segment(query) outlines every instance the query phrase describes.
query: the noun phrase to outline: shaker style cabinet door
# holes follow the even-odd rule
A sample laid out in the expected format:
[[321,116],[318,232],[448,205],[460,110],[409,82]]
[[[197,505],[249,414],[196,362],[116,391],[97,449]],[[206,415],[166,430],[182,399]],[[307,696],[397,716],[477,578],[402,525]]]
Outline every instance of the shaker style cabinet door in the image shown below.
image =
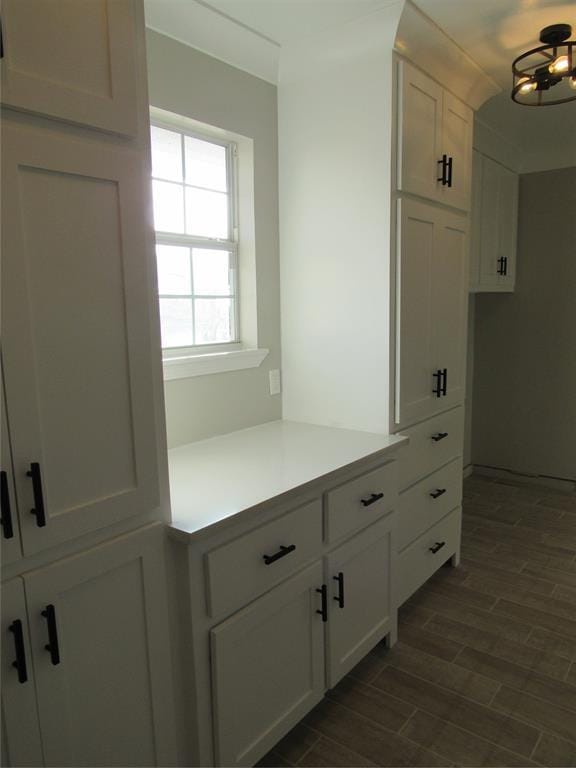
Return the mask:
[[449,172],[449,184],[440,186],[442,201],[447,205],[466,211],[470,209],[472,137],[473,133],[473,112],[469,107],[449,93],[444,90],[443,99],[442,126],[442,154],[446,153],[450,161]]
[[165,581],[162,557],[162,526],[155,525],[24,576],[38,696],[38,711],[46,766],[162,766],[175,764],[173,729],[174,715]]
[[439,85],[422,73],[405,62],[399,64],[400,80],[399,90],[400,102],[398,109],[399,126],[398,131],[398,189],[431,199],[439,199],[441,195],[438,178],[441,173],[439,162],[442,158],[442,111],[443,89]]
[[390,575],[392,554],[391,545],[391,529],[394,522],[391,515],[366,529],[327,557],[327,582],[329,586],[329,607],[327,661],[328,687],[333,687],[346,674],[389,632],[395,629],[395,613],[392,607]]
[[21,546],[19,522],[16,504],[16,498],[13,480],[13,471],[11,449],[9,438],[9,428],[5,403],[5,396],[2,372],[0,366],[0,397],[1,421],[0,425],[1,437],[0,509],[1,529],[0,534],[2,543],[1,547],[2,563],[6,565],[21,558]]
[[125,135],[134,135],[136,131],[136,72],[134,55],[135,17],[133,0],[2,0],[2,27],[4,55],[0,63],[2,104],[16,109]]
[[463,378],[465,357],[467,281],[467,238],[465,218],[428,204],[405,199],[399,202],[398,246],[396,272],[396,354],[395,417],[397,425],[408,426],[461,403],[464,395]]
[[467,331],[468,285],[468,223],[465,217],[446,211],[438,211],[434,260],[432,274],[432,360],[433,370],[443,372],[441,397],[435,396],[432,402],[436,411],[451,408],[463,402],[465,393],[465,371]]
[[324,691],[324,624],[320,615],[322,599],[317,590],[322,586],[322,567],[319,561],[211,630],[212,689],[214,711],[216,766],[252,766],[322,698]]
[[16,490],[25,556],[157,507],[158,491],[150,329],[148,275],[151,248],[146,221],[147,183],[138,155],[114,147],[4,123],[2,134],[3,152],[3,254],[2,297],[3,361]]
[[18,578],[2,585],[1,643],[2,655],[1,675],[2,679],[2,766],[40,766],[44,765],[37,711],[34,672],[23,581]]

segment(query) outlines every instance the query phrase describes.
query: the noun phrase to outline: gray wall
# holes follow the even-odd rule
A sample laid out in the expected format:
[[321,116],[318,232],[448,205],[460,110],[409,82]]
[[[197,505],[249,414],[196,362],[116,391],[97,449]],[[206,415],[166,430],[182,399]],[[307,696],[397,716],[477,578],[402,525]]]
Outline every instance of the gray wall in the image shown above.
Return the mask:
[[254,140],[257,298],[259,347],[268,348],[271,352],[259,368],[165,382],[166,415],[169,447],[279,418],[281,414],[281,397],[269,395],[268,370],[280,367],[280,311],[279,288],[277,138],[277,94],[276,87],[187,46],[147,29],[147,44],[150,102],[154,106],[237,133]]
[[480,294],[476,297],[473,408],[473,463],[511,469],[520,472],[572,479],[576,476],[576,167],[521,176],[520,187],[518,262],[516,291],[513,295]]

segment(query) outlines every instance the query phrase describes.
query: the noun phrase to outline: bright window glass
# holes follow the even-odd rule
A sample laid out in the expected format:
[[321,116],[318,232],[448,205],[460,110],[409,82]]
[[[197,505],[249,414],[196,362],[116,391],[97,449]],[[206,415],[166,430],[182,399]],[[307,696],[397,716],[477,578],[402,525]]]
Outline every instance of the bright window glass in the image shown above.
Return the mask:
[[237,235],[234,225],[233,145],[162,126],[155,125],[151,127],[153,203],[157,244],[156,248],[162,343],[163,348],[167,350],[237,342],[238,299],[236,286],[237,264]]

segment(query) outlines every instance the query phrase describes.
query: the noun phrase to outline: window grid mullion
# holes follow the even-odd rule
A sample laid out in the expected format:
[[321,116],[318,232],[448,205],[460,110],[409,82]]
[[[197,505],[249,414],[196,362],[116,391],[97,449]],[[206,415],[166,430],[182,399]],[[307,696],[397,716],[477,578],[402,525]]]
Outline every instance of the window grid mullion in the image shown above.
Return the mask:
[[196,345],[196,334],[195,311],[195,298],[194,281],[193,258],[193,248],[189,247],[190,276],[191,293],[192,311],[191,317],[192,321],[192,332],[193,344]]

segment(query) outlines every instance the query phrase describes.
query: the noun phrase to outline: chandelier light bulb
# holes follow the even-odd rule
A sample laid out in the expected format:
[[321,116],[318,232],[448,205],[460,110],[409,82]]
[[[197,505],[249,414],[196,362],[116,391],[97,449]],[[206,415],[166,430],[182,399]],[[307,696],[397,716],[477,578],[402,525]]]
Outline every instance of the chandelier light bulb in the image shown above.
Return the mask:
[[574,90],[576,90],[576,70],[569,79],[569,83],[570,87]]
[[526,77],[518,81],[518,83],[520,86],[519,92],[523,95],[527,95],[536,89],[537,85],[536,81],[532,80],[530,77]]
[[561,74],[567,72],[569,68],[569,59],[567,55],[562,55],[549,65],[548,70],[553,74]]

